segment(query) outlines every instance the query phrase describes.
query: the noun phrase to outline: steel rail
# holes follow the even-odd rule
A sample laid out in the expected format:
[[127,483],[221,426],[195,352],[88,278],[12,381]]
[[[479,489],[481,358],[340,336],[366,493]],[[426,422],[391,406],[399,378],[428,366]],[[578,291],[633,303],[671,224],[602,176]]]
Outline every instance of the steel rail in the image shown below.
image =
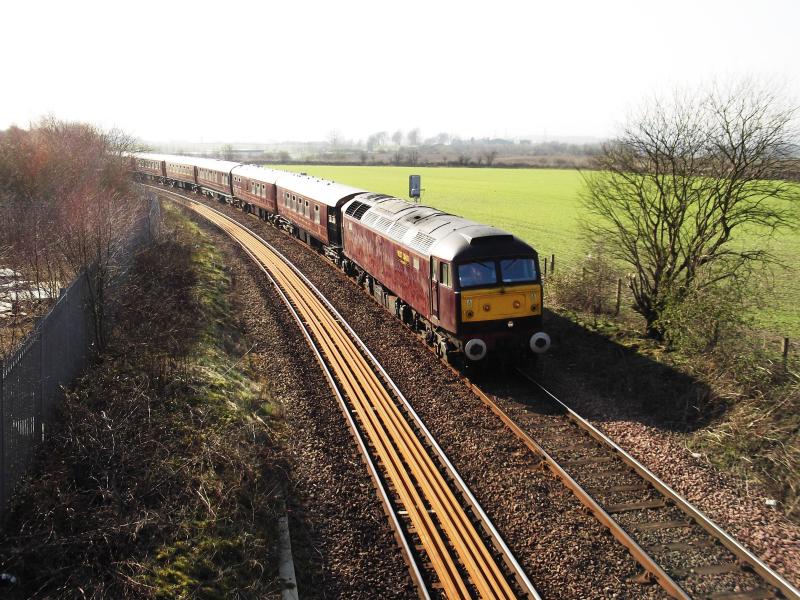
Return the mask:
[[711,519],[681,496],[655,474],[586,419],[580,416],[528,373],[521,370],[517,371],[527,380],[534,384],[554,402],[565,411],[569,419],[586,432],[595,440],[607,447],[642,478],[649,483],[713,537],[717,539],[736,556],[744,561],[769,584],[776,588],[787,598],[800,600],[800,591],[779,574],[772,569],[745,547],[721,528]]
[[[469,598],[470,594],[458,571],[457,565],[447,550],[444,540],[437,534],[436,525],[430,515],[421,494],[416,488],[403,467],[403,459],[395,448],[387,442],[381,432],[382,427],[354,375],[347,367],[347,361],[352,358],[346,346],[340,348],[328,335],[320,321],[321,315],[315,311],[307,296],[290,281],[282,278],[285,274],[270,256],[242,240],[268,269],[272,267],[281,285],[290,289],[289,294],[300,311],[304,327],[308,327],[321,346],[322,352],[328,359],[346,396],[353,402],[370,439],[412,522],[447,596],[453,598]],[[237,227],[213,218],[209,219],[235,239],[239,239]],[[202,204],[194,204],[191,208],[206,218],[214,214]]]
[[682,589],[592,497],[578,482],[574,480],[560,464],[541,446],[522,429],[509,415],[486,394],[469,380],[465,378],[465,382],[471,390],[508,428],[519,439],[533,452],[542,457],[548,467],[595,517],[602,524],[609,529],[614,538],[624,546],[635,560],[652,576],[665,591],[675,598],[686,600],[690,598]]
[[[192,203],[191,208],[217,225],[242,245],[248,254],[272,272],[270,278],[279,290],[282,286],[291,294],[291,300],[281,291],[285,303],[296,305],[295,319],[311,330],[319,345],[315,352],[321,362],[323,353],[332,365],[339,384],[351,400],[402,501],[445,590],[452,597],[470,597],[459,574],[459,581],[448,587],[446,579],[458,573],[443,544],[436,541],[436,526],[429,517],[424,501],[402,473],[403,463],[409,461],[414,479],[421,483],[424,493],[476,589],[485,597],[515,597],[513,592],[463,510],[442,477],[439,470],[372,368],[367,364],[369,360],[423,433],[475,513],[481,517],[481,524],[503,556],[522,589],[533,599],[539,596],[498,533],[410,405],[363,343],[319,291],[286,259],[265,241],[225,215],[174,192],[153,188]],[[383,433],[391,433],[399,442],[376,443],[372,436],[381,439]],[[400,442],[406,446],[405,454],[393,446]],[[329,383],[335,376],[328,371]],[[347,359],[354,361],[353,365],[347,364]]]
[[[463,511],[419,441],[397,412],[397,408],[379,384],[370,377],[371,371],[348,347],[350,340],[338,334],[342,329],[334,323],[324,330],[316,325],[312,319],[307,319],[306,323],[312,325],[318,337],[323,337],[332,332],[337,339],[332,340],[328,357],[339,363],[337,371],[349,379],[350,397],[357,396],[361,401],[361,417],[370,421],[372,431],[379,431],[382,424],[369,403],[369,398],[377,396],[383,417],[388,417],[389,421],[383,423],[390,437],[396,440],[400,437],[402,444],[412,452],[401,457],[399,452],[391,456],[396,467],[392,478],[403,477],[400,467],[401,461],[407,461],[415,478],[422,484],[423,492],[439,519],[444,522],[444,527],[467,571],[472,574],[473,583],[484,597],[489,597],[492,592],[503,591],[502,597],[514,597],[513,593]],[[456,576],[455,565],[448,560],[450,580],[459,584],[462,597],[469,597],[461,579]],[[328,313],[317,310],[310,304],[313,317],[325,322]],[[272,266],[280,269],[284,265],[271,260]],[[295,287],[295,294],[304,295],[304,289]],[[197,212],[204,213],[209,209],[203,205]],[[359,373],[353,373],[349,367],[357,366]],[[423,499],[416,497],[415,501],[419,506]]]
[[273,285],[302,332],[338,401],[340,409],[357,444],[382,504],[384,512],[389,520],[395,537],[419,595],[422,600],[430,600],[431,596],[410,547],[407,539],[403,532],[396,512],[387,492],[364,438],[356,424],[341,392],[313,337],[305,327],[299,313],[271,274],[242,242],[236,240],[239,245]]

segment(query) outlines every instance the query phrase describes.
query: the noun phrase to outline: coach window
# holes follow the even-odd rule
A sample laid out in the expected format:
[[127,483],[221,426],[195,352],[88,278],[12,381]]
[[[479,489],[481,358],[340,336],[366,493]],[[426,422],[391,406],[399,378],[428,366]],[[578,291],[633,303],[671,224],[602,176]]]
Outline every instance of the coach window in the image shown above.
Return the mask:
[[307,199],[305,202],[303,214],[307,217],[310,216],[309,213],[309,203]]
[[314,217],[314,221],[316,224],[320,224],[320,214],[319,205],[315,204],[314,208],[315,212]]

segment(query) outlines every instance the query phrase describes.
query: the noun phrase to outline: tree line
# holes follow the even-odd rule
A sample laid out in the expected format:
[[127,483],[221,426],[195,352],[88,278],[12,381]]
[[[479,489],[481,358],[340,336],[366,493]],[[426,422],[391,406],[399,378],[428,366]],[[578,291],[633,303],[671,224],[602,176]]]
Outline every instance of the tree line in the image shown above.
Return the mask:
[[48,116],[26,129],[13,127],[0,133],[0,267],[5,275],[6,307],[0,326],[5,333],[1,350],[9,351],[25,331],[24,324],[45,311],[63,289],[79,274],[89,279],[97,345],[102,348],[105,338],[105,296],[107,285],[114,275],[113,264],[132,223],[142,215],[147,203],[130,181],[128,159],[123,155],[133,147],[132,139],[118,131],[105,131],[84,123],[64,122]]

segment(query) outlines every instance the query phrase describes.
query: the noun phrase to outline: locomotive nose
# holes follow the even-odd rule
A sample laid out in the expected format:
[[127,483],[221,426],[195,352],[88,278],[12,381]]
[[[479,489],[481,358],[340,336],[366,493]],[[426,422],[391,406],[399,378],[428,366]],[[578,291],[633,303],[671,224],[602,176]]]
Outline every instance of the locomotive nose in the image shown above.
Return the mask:
[[477,339],[471,339],[464,345],[464,353],[471,361],[478,361],[485,357],[487,350],[486,344],[483,340]]
[[548,334],[544,332],[537,332],[531,337],[529,345],[531,349],[534,353],[541,354],[545,352],[549,349],[551,342],[550,338]]

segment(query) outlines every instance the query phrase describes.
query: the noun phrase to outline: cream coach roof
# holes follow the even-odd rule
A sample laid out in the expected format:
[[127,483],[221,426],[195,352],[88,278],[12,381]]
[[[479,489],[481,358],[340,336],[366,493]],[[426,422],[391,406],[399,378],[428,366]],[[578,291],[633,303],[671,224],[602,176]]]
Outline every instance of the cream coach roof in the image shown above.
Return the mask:
[[173,157],[183,159],[170,161],[175,163],[193,165],[199,168],[224,172],[229,172],[234,168],[241,165],[241,163],[208,158],[188,157]]
[[277,179],[277,186],[330,206],[337,206],[341,201],[354,195],[364,193],[365,190],[348,186],[330,181],[316,178],[306,175],[287,173]]
[[160,161],[165,161],[170,160],[177,157],[176,156],[164,154],[154,153],[144,153],[139,152],[135,153],[131,153],[130,156],[138,159]]
[[265,183],[274,184],[279,177],[291,174],[286,171],[277,170],[250,164],[243,164],[234,168],[232,174],[236,176],[240,176]]
[[211,170],[229,172],[234,168],[241,165],[240,163],[207,158],[193,157],[189,156],[151,153],[134,153],[133,156],[143,159],[164,161],[175,164],[189,165]]

